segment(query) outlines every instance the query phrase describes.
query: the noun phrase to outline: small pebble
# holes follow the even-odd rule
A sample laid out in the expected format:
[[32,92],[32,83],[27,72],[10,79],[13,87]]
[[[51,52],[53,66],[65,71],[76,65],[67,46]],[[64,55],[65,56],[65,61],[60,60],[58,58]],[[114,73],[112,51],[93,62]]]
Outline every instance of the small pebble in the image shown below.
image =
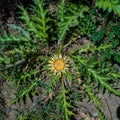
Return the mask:
[[11,110],[10,106],[9,108],[8,106],[5,110],[6,113],[9,113]]

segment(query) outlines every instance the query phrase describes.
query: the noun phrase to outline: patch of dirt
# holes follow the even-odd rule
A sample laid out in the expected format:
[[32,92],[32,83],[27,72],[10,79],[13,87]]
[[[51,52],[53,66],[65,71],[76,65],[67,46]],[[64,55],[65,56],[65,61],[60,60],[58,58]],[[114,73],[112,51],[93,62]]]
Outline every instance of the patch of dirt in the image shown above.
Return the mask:
[[[111,94],[111,95],[107,93],[103,94],[101,94],[99,93],[98,95],[101,100],[102,104],[103,102],[104,107],[99,108],[103,113],[106,117],[106,120],[118,120],[118,112],[117,110],[120,105],[120,97],[118,97],[114,95]],[[79,103],[79,104],[85,107],[83,108],[82,108],[84,112],[88,112],[89,111],[92,115],[92,116],[96,117],[94,116],[98,116],[98,114],[95,108],[96,105],[92,102],[88,102],[88,98],[84,99],[84,101]],[[120,111],[119,112],[120,114]]]

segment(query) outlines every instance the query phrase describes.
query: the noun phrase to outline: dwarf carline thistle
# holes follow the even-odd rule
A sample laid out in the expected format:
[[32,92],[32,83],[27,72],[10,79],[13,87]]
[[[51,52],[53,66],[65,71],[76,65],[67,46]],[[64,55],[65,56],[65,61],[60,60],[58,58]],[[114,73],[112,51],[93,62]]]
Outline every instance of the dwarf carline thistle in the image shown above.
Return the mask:
[[52,56],[50,61],[49,62],[49,67],[51,71],[52,71],[54,75],[60,75],[60,76],[65,73],[66,73],[69,68],[68,59],[64,54],[64,56],[60,55],[55,55],[53,56]]

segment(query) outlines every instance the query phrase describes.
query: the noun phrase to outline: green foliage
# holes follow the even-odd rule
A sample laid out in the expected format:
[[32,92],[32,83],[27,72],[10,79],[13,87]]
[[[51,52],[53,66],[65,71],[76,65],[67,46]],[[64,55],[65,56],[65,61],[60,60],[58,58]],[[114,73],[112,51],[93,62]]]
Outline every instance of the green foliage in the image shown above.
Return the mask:
[[69,116],[74,115],[72,111],[68,110],[71,108],[73,108],[73,106],[71,105],[72,104],[67,102],[67,97],[69,97],[65,95],[69,92],[64,88],[66,87],[62,86],[61,94],[58,96],[60,101],[59,103],[62,105],[62,110],[65,112],[63,113],[64,115],[63,119],[68,120],[69,120]]
[[96,2],[96,6],[99,6],[97,7],[104,9],[102,10],[107,10],[109,12],[113,11],[114,13],[115,14],[120,15],[120,1],[118,0],[97,0]]
[[[20,101],[28,100],[32,94],[32,96],[38,93],[40,97],[38,101],[36,106],[30,111],[30,115],[26,116],[21,116],[17,119],[26,119],[30,117],[34,120],[42,119],[49,120],[61,120],[59,119],[69,120],[75,117],[76,113],[74,111],[74,107],[80,107],[76,103],[77,100],[82,100],[88,95],[91,100],[96,103],[99,107],[103,106],[101,102],[99,97],[96,96],[99,91],[102,94],[105,90],[115,95],[120,96],[120,92],[116,90],[116,84],[120,78],[119,70],[120,56],[119,49],[120,41],[119,43],[120,33],[119,29],[120,27],[120,22],[117,22],[114,24],[115,19],[108,22],[109,19],[109,13],[106,13],[108,16],[104,16],[102,20],[101,19],[99,11],[96,10],[85,5],[81,2],[77,2],[80,4],[75,4],[71,2],[67,2],[63,0],[58,4],[57,9],[54,13],[50,13],[47,4],[39,0],[34,0],[34,6],[32,6],[27,10],[21,6],[19,6],[21,13],[20,18],[22,23],[21,25],[7,24],[14,32],[6,33],[0,37],[0,70],[3,78],[7,80],[12,82],[15,87],[16,98],[10,102],[13,104]],[[60,75],[58,74],[54,74],[55,71],[59,72],[50,61],[54,62],[54,58],[50,58],[55,55],[58,56],[62,55],[63,56],[65,55],[69,62],[64,64],[69,68]],[[113,10],[115,14],[119,13],[119,8],[115,8],[120,3],[111,0],[107,6],[105,1],[100,0],[96,1],[96,5],[104,10],[108,9],[110,13]],[[104,119],[103,118],[99,111],[100,118]],[[116,64],[116,67],[114,67],[114,60]],[[52,72],[51,69],[55,69]],[[43,93],[40,91],[44,91]],[[106,25],[107,27],[103,26]]]
[[92,92],[92,88],[88,87],[90,86],[84,85],[83,86],[84,88],[86,93],[87,93],[91,100],[92,100],[100,106],[103,106],[101,102],[99,100],[94,94],[94,92]]
[[[80,6],[74,5],[70,3],[65,4],[65,0],[63,0],[58,7],[57,17],[58,21],[57,20],[58,26],[57,24],[58,28],[58,32],[59,30],[58,36],[59,40],[58,38],[59,41],[64,40],[64,38],[67,32],[70,28],[71,27],[73,27],[78,24],[79,20],[78,22],[78,18],[80,18],[84,17],[84,12],[87,12],[89,9],[87,6],[79,5]],[[78,11],[79,10],[81,11],[77,14],[76,14]],[[66,9],[67,8],[69,9]]]
[[95,44],[97,44],[103,40],[105,33],[105,31],[106,30],[102,29],[98,31],[93,33],[91,37],[91,38]]
[[103,115],[101,111],[97,108],[96,109],[96,110],[100,119],[101,120],[106,120],[105,116]]

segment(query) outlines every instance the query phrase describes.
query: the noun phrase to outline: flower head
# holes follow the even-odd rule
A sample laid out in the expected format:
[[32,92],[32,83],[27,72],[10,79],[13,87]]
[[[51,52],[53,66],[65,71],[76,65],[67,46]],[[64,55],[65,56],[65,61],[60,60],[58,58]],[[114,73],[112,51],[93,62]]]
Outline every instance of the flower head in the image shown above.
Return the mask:
[[61,74],[66,73],[69,67],[68,60],[69,59],[65,56],[59,55],[53,55],[55,56],[51,57],[51,60],[49,62],[49,66],[51,71],[56,75],[60,75],[61,77]]

